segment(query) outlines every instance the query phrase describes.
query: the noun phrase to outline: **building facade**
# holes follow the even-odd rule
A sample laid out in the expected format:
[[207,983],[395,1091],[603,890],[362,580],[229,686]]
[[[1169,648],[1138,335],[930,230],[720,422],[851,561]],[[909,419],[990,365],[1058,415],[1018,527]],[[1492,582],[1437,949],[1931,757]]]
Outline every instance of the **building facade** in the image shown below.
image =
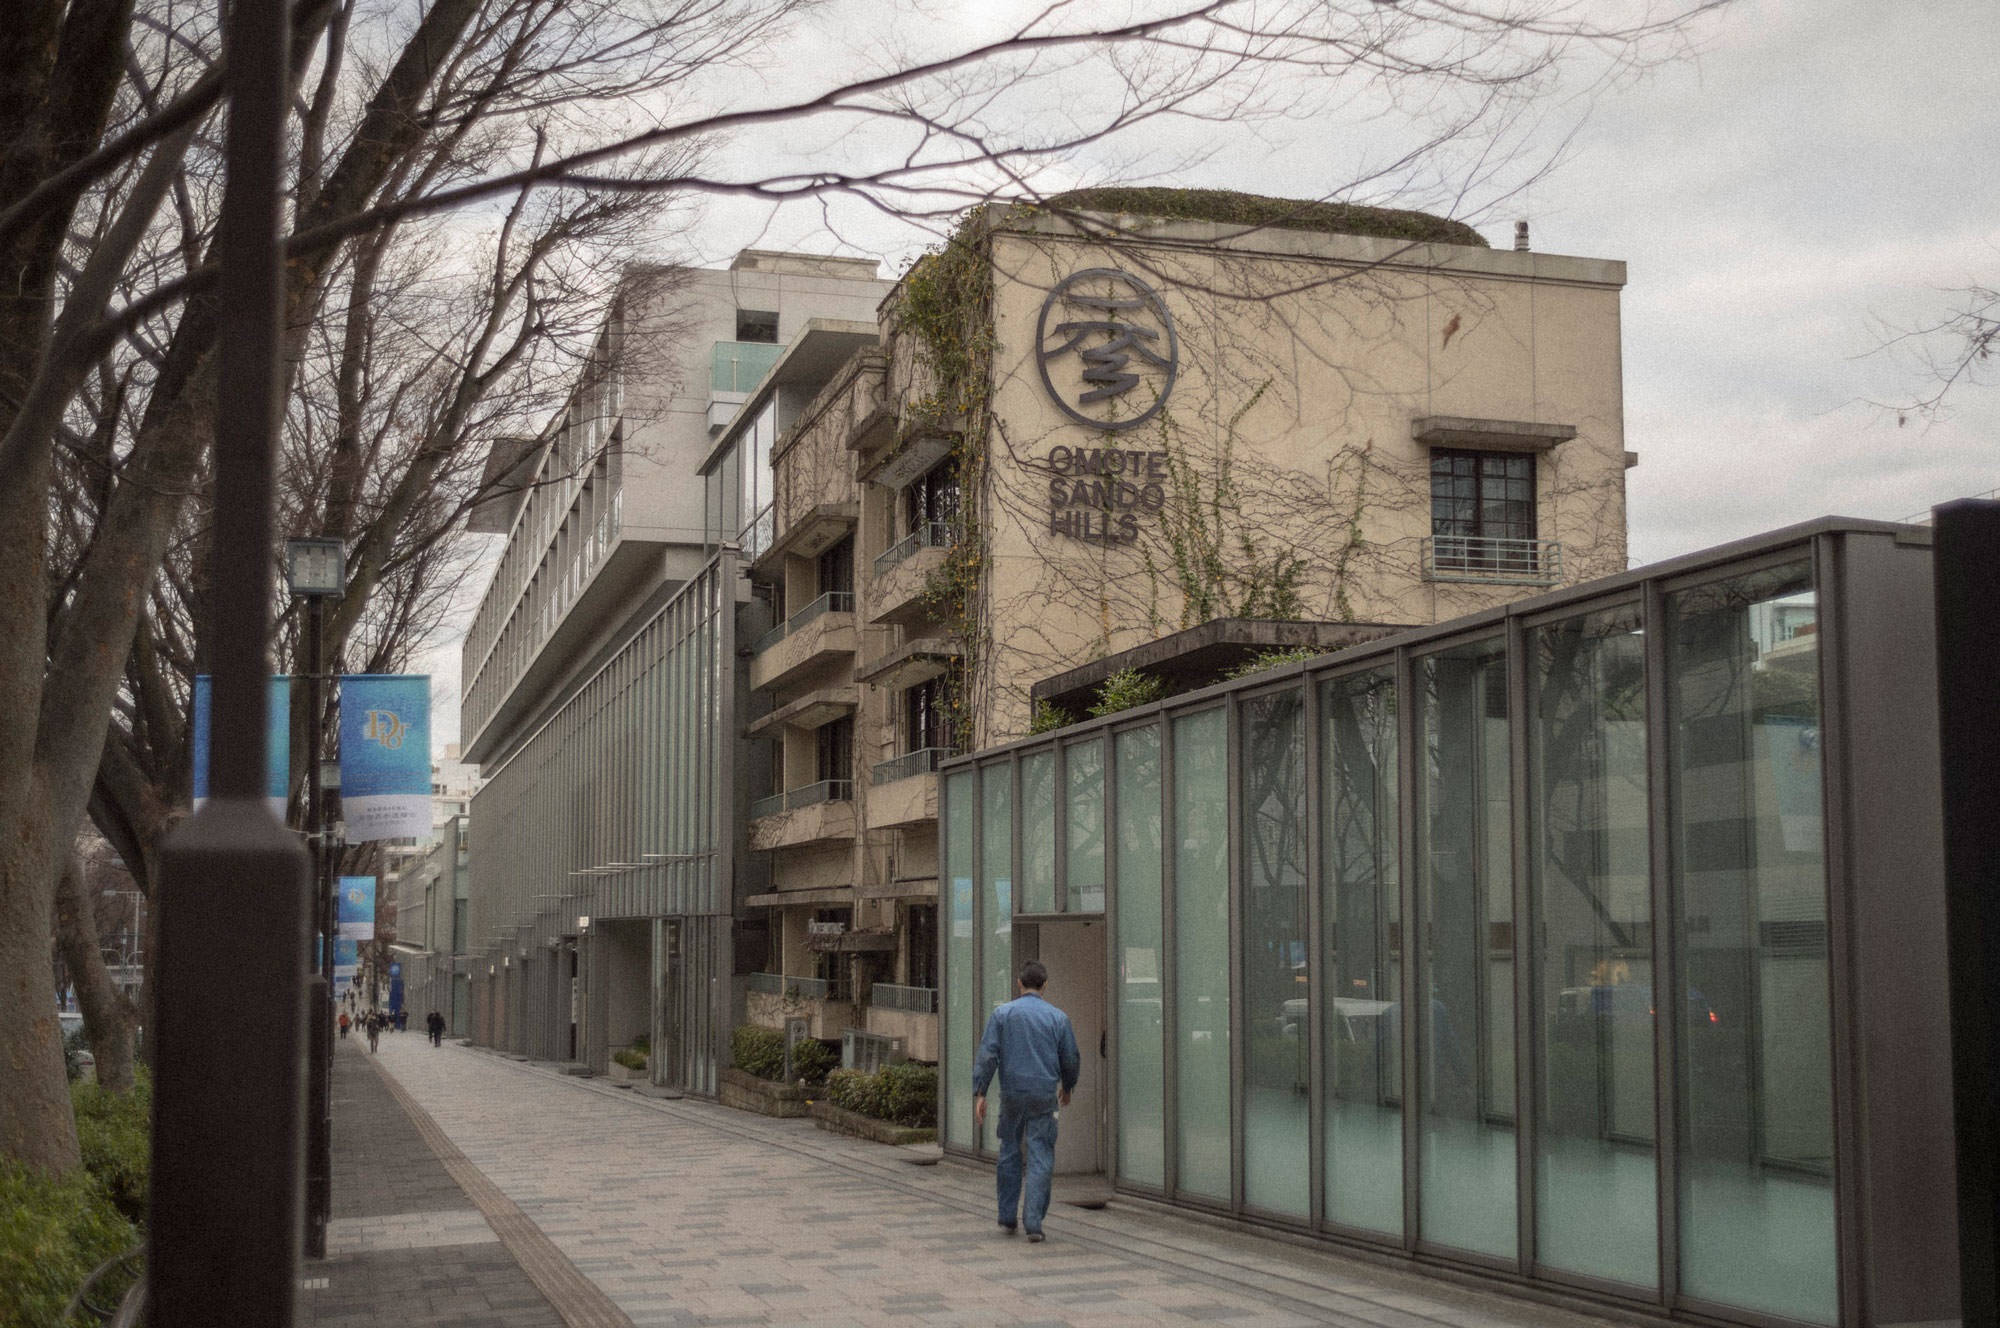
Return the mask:
[[1038,684],[1182,631],[1234,626],[1234,640],[1347,645],[1625,567],[1618,263],[1489,249],[1458,227],[1449,242],[1078,213],[981,214],[905,277],[873,323],[814,322],[786,351],[702,464],[712,543],[739,548],[775,626],[750,641],[748,748],[767,747],[769,779],[747,809],[746,864],[769,877],[744,902],[769,911],[765,970],[749,976],[748,1020],[861,1046],[861,1057],[938,1055],[938,762],[1030,731]]
[[946,763],[942,1134],[951,1152],[991,1158],[994,1140],[972,1120],[971,1067],[981,1023],[1026,958],[1041,958],[1091,1057],[1062,1126],[1058,1170],[1107,1176],[1118,1190],[1545,1293],[1708,1322],[1852,1326],[1957,1322],[1957,1266],[1929,531],[1832,519],[1426,627]]

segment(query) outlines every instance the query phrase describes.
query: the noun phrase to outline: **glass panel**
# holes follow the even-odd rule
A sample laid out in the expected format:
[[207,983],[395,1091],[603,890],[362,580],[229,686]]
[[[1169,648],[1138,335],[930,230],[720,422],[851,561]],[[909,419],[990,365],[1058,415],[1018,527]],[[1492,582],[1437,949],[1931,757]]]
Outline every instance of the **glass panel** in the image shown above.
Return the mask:
[[1242,744],[1241,784],[1245,899],[1242,962],[1246,1017],[1244,1179],[1246,1204],[1265,1210],[1301,1217],[1309,1213],[1308,1119],[1309,1063],[1305,863],[1307,826],[1303,690],[1297,688],[1248,700],[1241,706]]
[[[1011,942],[1013,909],[1011,851],[1012,817],[1012,768],[1004,761],[980,767],[982,814],[981,829],[982,975],[983,1002],[978,1006],[978,1022],[982,1031],[990,1011],[1015,996]],[[981,1136],[982,1149],[997,1149],[997,1110],[989,1110]]]
[[1418,881],[1419,951],[1421,1108],[1421,1235],[1432,1242],[1509,1258],[1517,1253],[1513,1067],[1514,1048],[1508,747],[1504,647],[1496,640],[1427,656],[1420,664],[1422,715]]
[[1127,1181],[1164,1185],[1163,1114],[1163,1053],[1161,959],[1162,935],[1159,733],[1155,726],[1118,733],[1114,739],[1118,818],[1116,949],[1119,964],[1117,1050],[1118,1175]]
[[1384,668],[1332,680],[1323,688],[1324,977],[1330,997],[1322,1007],[1325,1119],[1326,1217],[1335,1223],[1396,1235],[1403,1229],[1401,1045],[1395,1012],[1401,980],[1396,703],[1394,669]]
[[1174,721],[1175,895],[1175,992],[1177,1027],[1178,1186],[1181,1193],[1227,1202],[1230,1198],[1231,1098],[1229,1028],[1229,956],[1226,713],[1219,708]]
[[1816,605],[1809,567],[1800,563],[1677,594],[1668,601],[1677,945],[1681,984],[1679,1008],[1681,1286],[1708,1301],[1832,1324],[1837,1315],[1826,890],[1822,845]]
[[975,951],[974,837],[975,783],[972,772],[963,769],[946,776],[943,879],[948,882],[948,929],[945,945],[948,1022],[943,1094],[947,1141],[968,1148],[975,1143],[972,1110],[972,1075],[977,1043],[982,1031]]
[[1055,807],[1054,756],[1052,752],[1042,752],[1021,758],[1021,832],[1023,860],[1020,865],[1021,910],[1030,913],[1055,912]]
[[1064,748],[1067,816],[1066,877],[1067,910],[1073,912],[1096,912],[1104,910],[1105,856],[1105,806],[1103,776],[1103,749],[1101,743],[1093,741]]
[[1630,604],[1539,629],[1532,634],[1531,747],[1533,838],[1534,979],[1541,1040],[1534,1075],[1539,1096],[1536,1138],[1537,1263],[1645,1287],[1658,1285],[1651,899],[1646,813],[1645,678],[1640,608]]

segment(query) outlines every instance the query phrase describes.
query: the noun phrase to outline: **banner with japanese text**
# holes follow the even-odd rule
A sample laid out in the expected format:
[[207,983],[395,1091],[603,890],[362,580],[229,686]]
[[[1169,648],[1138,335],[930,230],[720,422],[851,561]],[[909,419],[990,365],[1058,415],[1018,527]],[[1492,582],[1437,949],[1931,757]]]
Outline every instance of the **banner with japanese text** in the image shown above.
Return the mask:
[[348,843],[405,838],[428,839],[432,832],[430,744],[430,679],[428,675],[352,675],[341,678],[340,717],[341,808]]
[[337,938],[360,941],[375,939],[376,878],[372,876],[342,876],[338,878],[337,901]]
[[[286,813],[289,783],[290,678],[282,675],[270,677],[267,713],[266,794],[275,816],[282,822]],[[210,772],[210,738],[212,722],[212,689],[210,676],[203,674],[194,679],[192,760],[193,766],[192,794],[193,806],[198,810],[209,796]]]

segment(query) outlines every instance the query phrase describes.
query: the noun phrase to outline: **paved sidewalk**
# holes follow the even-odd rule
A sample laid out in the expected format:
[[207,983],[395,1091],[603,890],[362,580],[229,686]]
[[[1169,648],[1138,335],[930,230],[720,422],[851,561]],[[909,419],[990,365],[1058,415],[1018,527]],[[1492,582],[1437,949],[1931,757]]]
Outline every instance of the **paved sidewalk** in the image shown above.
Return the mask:
[[[336,1093],[362,1072],[384,1071],[395,1085],[354,1092],[351,1101],[386,1117],[402,1098],[417,1115],[403,1147],[429,1133],[447,1160],[407,1163],[409,1197],[346,1209],[356,1179],[336,1174],[336,1211],[342,1248],[366,1248],[371,1259],[442,1257],[424,1301],[405,1302],[386,1281],[376,1287],[370,1328],[386,1323],[540,1323],[504,1268],[474,1281],[490,1306],[469,1320],[444,1317],[474,1258],[517,1254],[514,1277],[529,1267],[569,1324],[812,1326],[1015,1325],[1019,1328],[1086,1328],[1226,1322],[1248,1328],[1317,1324],[1365,1328],[1600,1328],[1609,1321],[1471,1290],[1124,1200],[1096,1212],[1064,1205],[1061,1181],[1043,1245],[1007,1238],[991,1220],[991,1172],[957,1164],[912,1166],[913,1152],[822,1133],[808,1121],[774,1121],[694,1100],[662,1101],[452,1044],[435,1050],[419,1035],[384,1036],[380,1056],[337,1056]],[[516,1215],[493,1220],[484,1243],[447,1243],[483,1210]],[[336,1145],[349,1138],[341,1098],[336,1103]],[[447,1162],[459,1169],[456,1199],[444,1189]],[[490,1235],[517,1227],[503,1248]]]

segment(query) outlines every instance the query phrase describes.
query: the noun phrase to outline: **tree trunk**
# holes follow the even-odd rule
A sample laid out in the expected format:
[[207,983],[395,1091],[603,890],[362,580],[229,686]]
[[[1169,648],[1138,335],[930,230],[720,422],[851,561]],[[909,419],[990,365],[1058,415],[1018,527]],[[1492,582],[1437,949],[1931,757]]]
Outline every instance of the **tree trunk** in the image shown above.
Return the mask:
[[96,1079],[102,1087],[120,1093],[129,1092],[135,1083],[133,1071],[139,1013],[136,1005],[114,985],[102,956],[93,901],[85,899],[80,865],[72,853],[67,860],[58,885],[56,910],[58,940],[84,1016],[86,1032],[96,1064]]
[[0,1154],[52,1175],[65,1174],[80,1165],[78,1140],[67,1090],[55,984],[49,946],[55,875],[54,867],[37,848],[43,837],[25,825],[0,837],[0,1011],[0,1075],[8,1086],[0,1095]]

